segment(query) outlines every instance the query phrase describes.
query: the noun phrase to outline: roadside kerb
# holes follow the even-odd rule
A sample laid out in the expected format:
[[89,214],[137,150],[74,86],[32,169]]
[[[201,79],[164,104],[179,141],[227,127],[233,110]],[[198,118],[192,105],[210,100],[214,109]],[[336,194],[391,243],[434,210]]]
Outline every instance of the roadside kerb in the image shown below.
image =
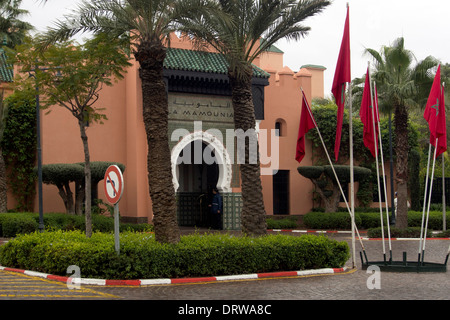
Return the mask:
[[74,278],[54,275],[38,272],[0,266],[0,270],[20,273],[31,276],[36,277],[63,282],[74,285],[74,284],[106,286],[137,286],[154,285],[175,284],[192,283],[228,281],[247,280],[270,278],[295,277],[332,274],[345,273],[350,269],[346,267],[340,268],[327,268],[308,270],[294,271],[278,272],[260,273],[237,275],[188,278],[176,278],[172,279],[168,278],[158,279],[117,280],[82,278]]
[[[306,233],[327,234],[351,234],[352,232],[353,231],[345,230],[305,230],[285,229],[270,229],[267,231],[276,232],[281,232],[302,233]],[[402,237],[392,238],[391,236],[391,240],[406,241],[418,241],[421,239],[419,238],[400,238]],[[427,237],[427,240],[450,240],[450,238],[446,237],[442,238],[434,237]],[[361,240],[371,241],[372,240],[384,240],[381,238],[377,238],[361,237]],[[361,234],[365,234],[368,232],[365,230],[363,230],[358,232]],[[439,233],[439,231],[433,231],[434,234]],[[386,239],[387,241],[388,237],[383,238]],[[359,240],[359,238],[356,239]]]
[[[302,233],[311,233],[328,234],[326,233],[335,234],[351,234],[352,232],[353,231],[345,230],[304,230],[286,229],[270,229],[267,231],[278,232],[283,232]],[[360,231],[360,233],[365,233],[368,231]]]

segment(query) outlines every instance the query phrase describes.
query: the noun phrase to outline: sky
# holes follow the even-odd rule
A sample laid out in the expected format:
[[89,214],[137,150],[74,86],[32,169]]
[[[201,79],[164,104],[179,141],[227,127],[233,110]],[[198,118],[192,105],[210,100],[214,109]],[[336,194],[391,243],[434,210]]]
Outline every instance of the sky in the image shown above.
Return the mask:
[[[350,37],[352,78],[364,76],[371,57],[363,54],[366,47],[379,51],[383,45],[389,46],[398,38],[403,36],[405,40],[405,48],[412,51],[418,61],[431,55],[445,63],[450,63],[450,21],[448,17],[450,12],[450,1],[440,0],[333,0],[331,4],[320,14],[305,20],[303,24],[312,28],[305,38],[297,42],[280,41],[275,45],[284,52],[284,65],[297,72],[302,65],[311,64],[326,66],[324,82],[325,90],[325,96],[331,96],[331,88],[344,29],[344,24],[346,16],[346,3],[350,8]],[[30,14],[22,19],[34,24],[38,31],[43,31],[57,19],[74,8],[79,1],[69,0],[50,0],[44,5],[42,0],[23,0],[21,7],[28,10]]]

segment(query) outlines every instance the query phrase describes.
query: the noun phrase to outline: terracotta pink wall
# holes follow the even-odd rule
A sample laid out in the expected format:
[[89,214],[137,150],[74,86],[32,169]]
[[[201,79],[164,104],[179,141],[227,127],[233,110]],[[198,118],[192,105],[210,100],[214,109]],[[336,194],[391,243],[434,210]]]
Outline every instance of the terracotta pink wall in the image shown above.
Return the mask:
[[[312,207],[312,183],[300,175],[297,171],[299,164],[295,159],[295,154],[301,110],[301,92],[300,88],[302,87],[309,101],[311,96],[311,74],[305,70],[302,70],[296,74],[286,66],[277,72],[271,69],[270,85],[266,87],[265,96],[265,118],[260,125],[260,129],[265,129],[269,130],[274,128],[277,121],[282,121],[281,135],[279,138],[279,170],[289,170],[290,174],[289,178],[290,182],[289,190],[290,206],[290,214],[304,214],[310,211]],[[265,205],[267,214],[273,214],[273,176],[262,176],[263,189]],[[301,165],[311,165],[311,144],[307,140],[307,153]]]
[[[134,66],[129,68],[125,78],[111,87],[104,87],[96,106],[103,109],[108,118],[103,124],[92,124],[87,131],[91,157],[91,161],[116,161],[125,164],[124,181],[125,187],[123,196],[120,202],[120,211],[122,216],[151,219],[151,201],[148,190],[147,175],[147,145],[142,116],[142,100],[140,80],[138,74],[138,67],[134,59],[130,59]],[[311,73],[304,69],[296,74],[288,68],[278,69],[282,64],[282,54],[267,54],[256,62],[271,73],[270,84],[265,90],[265,120],[260,123],[260,129],[274,129],[276,119],[283,119],[286,123],[286,134],[280,137],[280,170],[290,170],[290,214],[304,214],[312,208],[311,196],[312,186],[310,181],[300,176],[297,171],[298,164],[295,159],[295,151],[301,107],[301,86],[311,100]],[[68,110],[55,106],[49,114],[42,113],[42,148],[43,164],[84,162],[84,155],[77,121]],[[43,192],[44,212],[64,212],[64,206],[56,187],[44,185]],[[273,214],[272,191],[272,176],[262,176],[264,198],[267,214]],[[175,37],[170,45],[179,48],[192,49],[191,43]],[[308,141],[307,148],[308,152],[301,165],[310,165],[311,146]],[[99,196],[105,201],[102,181],[99,185]],[[238,187],[232,191],[240,191]]]
[[[112,87],[104,87],[101,92],[100,98],[96,104],[98,108],[106,108],[103,112],[108,118],[103,124],[92,123],[87,130],[90,155],[90,161],[116,161],[126,164],[126,149],[127,145],[125,132],[126,128],[126,122],[122,121],[126,118],[126,97],[124,93],[126,88],[126,81],[120,81]],[[41,126],[42,164],[59,163],[69,163],[84,162],[84,155],[78,123],[76,119],[67,109],[57,106],[52,106],[50,113],[46,114],[47,110],[41,112]],[[58,211],[64,211],[64,205],[57,192],[57,187],[50,185],[44,185],[43,190],[43,195],[44,209],[47,212]],[[120,203],[126,207],[127,198],[125,194]],[[99,185],[99,195],[103,195],[103,190],[101,185]]]

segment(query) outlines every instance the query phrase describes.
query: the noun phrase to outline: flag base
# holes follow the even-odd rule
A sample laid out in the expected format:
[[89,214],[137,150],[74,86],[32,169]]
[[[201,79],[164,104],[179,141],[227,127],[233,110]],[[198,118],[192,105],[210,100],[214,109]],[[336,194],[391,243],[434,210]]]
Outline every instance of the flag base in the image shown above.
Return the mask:
[[367,270],[371,266],[375,266],[379,267],[380,271],[391,272],[418,272],[416,273],[425,272],[447,272],[447,267],[448,255],[443,264],[438,263],[415,261],[407,261],[406,256],[406,252],[403,252],[403,261],[394,261],[390,260],[382,261],[366,261],[364,262],[361,251],[360,253],[362,264],[362,270]]

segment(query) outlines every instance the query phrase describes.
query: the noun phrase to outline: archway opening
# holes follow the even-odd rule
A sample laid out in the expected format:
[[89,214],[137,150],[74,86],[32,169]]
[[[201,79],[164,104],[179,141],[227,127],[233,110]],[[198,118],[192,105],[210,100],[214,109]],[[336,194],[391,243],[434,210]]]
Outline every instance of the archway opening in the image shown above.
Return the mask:
[[[213,187],[217,187],[219,176],[219,167],[217,159],[215,155],[215,150],[209,145],[200,140],[195,140],[186,146],[179,154],[177,162],[177,177],[179,185],[177,192],[185,192],[202,193],[209,192]],[[206,154],[211,156],[205,161],[204,155]],[[198,155],[201,151],[201,156]]]
[[201,140],[194,140],[185,146],[179,154],[177,160],[176,173],[178,182],[177,197],[177,202],[178,218],[180,226],[212,227],[212,222],[208,205],[210,204],[212,196],[212,189],[216,187],[219,181],[220,169],[216,155],[216,150],[210,145]]

